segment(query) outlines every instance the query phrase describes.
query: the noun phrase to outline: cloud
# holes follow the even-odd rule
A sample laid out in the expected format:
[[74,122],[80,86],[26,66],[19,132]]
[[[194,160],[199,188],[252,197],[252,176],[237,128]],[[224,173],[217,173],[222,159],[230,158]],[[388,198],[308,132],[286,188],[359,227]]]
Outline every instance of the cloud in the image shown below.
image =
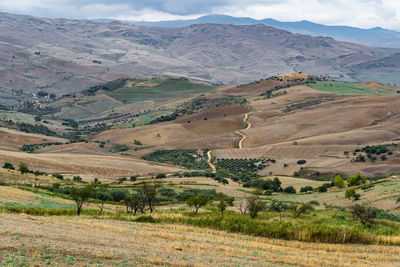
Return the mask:
[[145,20],[149,21],[183,19],[194,18],[206,14],[225,14],[234,16],[249,17],[260,19],[267,18],[272,18],[284,21],[291,21],[308,20],[329,25],[347,25],[365,28],[378,26],[400,30],[400,1],[388,0],[212,0],[92,0],[0,0],[0,11],[54,18],[59,17],[81,19],[106,18],[125,20]]

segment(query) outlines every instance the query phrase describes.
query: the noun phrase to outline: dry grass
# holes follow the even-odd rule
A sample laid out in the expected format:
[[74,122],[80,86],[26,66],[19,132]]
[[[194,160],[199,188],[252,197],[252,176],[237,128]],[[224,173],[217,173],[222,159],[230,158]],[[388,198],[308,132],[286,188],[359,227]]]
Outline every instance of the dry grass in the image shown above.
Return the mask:
[[67,255],[77,258],[83,257],[83,261],[76,261],[77,265],[87,265],[87,259],[99,259],[103,264],[112,265],[111,260],[117,261],[125,260],[140,265],[200,266],[244,266],[288,265],[299,266],[398,266],[400,262],[400,248],[391,246],[371,246],[319,244],[258,238],[187,226],[166,224],[146,224],[127,222],[69,217],[35,217],[24,215],[18,215],[0,214],[0,223],[5,226],[0,230],[0,250],[17,254],[18,249],[23,249],[26,257],[40,258],[40,253],[44,252],[59,255],[59,259],[54,261],[64,265]]

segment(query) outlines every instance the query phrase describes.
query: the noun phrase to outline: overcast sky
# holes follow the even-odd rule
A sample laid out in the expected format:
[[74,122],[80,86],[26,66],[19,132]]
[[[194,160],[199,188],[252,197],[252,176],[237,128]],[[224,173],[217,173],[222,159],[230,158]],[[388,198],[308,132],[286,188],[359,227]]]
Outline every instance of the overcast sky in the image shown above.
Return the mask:
[[137,21],[141,20],[148,21],[169,20],[195,18],[208,14],[222,14],[245,17],[251,17],[256,19],[271,18],[284,21],[293,21],[306,20],[329,25],[346,25],[364,28],[369,28],[379,26],[385,28],[400,30],[400,0],[161,0],[160,0],[0,0],[0,11],[4,12],[33,15],[42,17],[55,18],[61,17],[65,18],[84,19],[105,18]]

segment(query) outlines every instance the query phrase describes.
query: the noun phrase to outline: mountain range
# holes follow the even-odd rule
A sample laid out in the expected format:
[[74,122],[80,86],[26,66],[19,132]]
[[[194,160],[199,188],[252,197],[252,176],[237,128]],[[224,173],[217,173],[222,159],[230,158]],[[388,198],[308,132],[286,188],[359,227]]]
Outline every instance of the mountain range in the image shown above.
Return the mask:
[[262,24],[250,25],[214,24],[198,24],[182,27],[141,26],[118,22],[103,23],[88,21],[61,19],[48,19],[29,16],[0,13],[0,99],[3,104],[14,105],[24,98],[40,90],[46,90],[60,96],[69,92],[79,91],[93,85],[123,77],[154,76],[168,76],[187,77],[204,82],[229,84],[249,82],[279,74],[302,71],[310,74],[321,75],[329,75],[332,79],[351,81],[368,81],[373,80],[386,83],[400,83],[399,69],[400,49],[368,47],[358,44],[337,41],[330,37],[317,37],[294,33]]
[[[128,23],[145,26],[176,27],[184,27],[195,24],[204,24],[211,23],[218,24],[249,25],[262,24],[296,33],[317,36],[331,37],[337,40],[362,44],[367,46],[396,48],[400,48],[400,32],[377,27],[369,29],[364,29],[347,26],[328,26],[304,20],[296,22],[284,22],[276,20],[270,18],[259,20],[247,17],[234,17],[220,14],[203,16],[196,19],[188,20],[161,21],[155,22],[133,21]],[[98,20],[102,22],[111,20]]]

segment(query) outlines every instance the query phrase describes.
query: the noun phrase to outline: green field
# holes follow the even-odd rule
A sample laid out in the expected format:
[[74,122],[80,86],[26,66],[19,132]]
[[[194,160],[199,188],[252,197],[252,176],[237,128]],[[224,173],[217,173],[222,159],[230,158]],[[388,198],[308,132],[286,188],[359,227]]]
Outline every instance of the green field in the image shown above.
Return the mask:
[[395,94],[395,88],[388,88],[381,86],[374,88],[369,88],[363,87],[355,83],[337,82],[329,81],[327,82],[319,81],[311,85],[312,88],[325,92],[331,93],[339,95],[378,95]]
[[116,99],[130,103],[151,100],[158,102],[162,102],[170,99],[177,98],[181,98],[188,95],[195,93],[207,92],[215,88],[214,86],[198,83],[194,83],[184,79],[168,79],[164,80],[161,80],[161,82],[154,86],[137,86],[122,88],[116,90],[107,94]]

